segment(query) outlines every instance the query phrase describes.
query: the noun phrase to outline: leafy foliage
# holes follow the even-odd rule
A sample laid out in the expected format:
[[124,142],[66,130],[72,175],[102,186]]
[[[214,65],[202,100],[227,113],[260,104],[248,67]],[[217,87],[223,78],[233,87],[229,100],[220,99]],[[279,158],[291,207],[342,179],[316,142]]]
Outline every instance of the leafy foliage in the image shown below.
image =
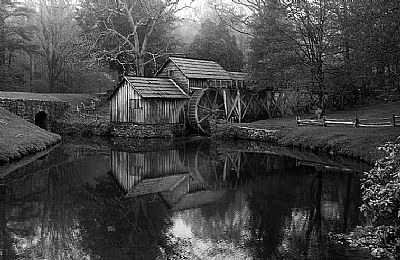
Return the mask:
[[377,161],[374,168],[365,174],[362,185],[363,193],[363,201],[364,203],[361,208],[365,215],[370,217],[373,222],[384,226],[379,229],[382,242],[393,249],[395,255],[400,256],[400,144],[396,143],[388,143],[378,149],[380,149],[386,153],[385,157]]

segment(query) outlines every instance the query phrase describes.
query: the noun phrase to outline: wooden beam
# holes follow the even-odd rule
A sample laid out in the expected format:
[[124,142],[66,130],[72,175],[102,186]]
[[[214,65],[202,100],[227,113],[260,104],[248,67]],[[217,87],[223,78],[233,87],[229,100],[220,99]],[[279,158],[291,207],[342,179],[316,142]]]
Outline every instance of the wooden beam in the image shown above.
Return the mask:
[[[231,117],[233,112],[236,112],[236,114],[239,118],[240,113],[239,115],[239,112],[237,108],[237,105],[240,101],[240,94],[239,96],[237,92],[235,98],[232,102],[232,98],[231,97],[232,105],[227,116],[228,120]],[[240,121],[240,118],[239,119]]]
[[[228,154],[228,156],[229,160],[237,175],[238,176],[240,175],[240,171],[238,167],[237,162],[236,160],[232,159],[232,155],[230,154]],[[240,153],[239,154],[240,156]]]
[[239,123],[241,123],[242,118],[241,107],[240,98],[241,100],[240,90],[237,90],[238,104],[238,115]]
[[242,120],[245,117],[249,110],[253,110],[251,108],[251,104],[254,99],[254,95],[250,94],[250,97],[248,101],[247,100],[247,105],[245,101],[246,101],[245,97],[248,96],[248,92],[249,93],[248,91],[246,96],[246,91],[245,94],[244,94],[242,99],[241,100],[242,104],[244,108],[244,110],[242,116]]
[[223,179],[225,182],[227,175],[228,161],[228,157],[230,155],[225,156],[224,164],[223,173]]
[[228,114],[228,110],[227,97],[227,93],[226,95],[227,90],[225,89],[222,90],[222,91],[224,103],[224,107],[225,115],[227,120],[229,119]]

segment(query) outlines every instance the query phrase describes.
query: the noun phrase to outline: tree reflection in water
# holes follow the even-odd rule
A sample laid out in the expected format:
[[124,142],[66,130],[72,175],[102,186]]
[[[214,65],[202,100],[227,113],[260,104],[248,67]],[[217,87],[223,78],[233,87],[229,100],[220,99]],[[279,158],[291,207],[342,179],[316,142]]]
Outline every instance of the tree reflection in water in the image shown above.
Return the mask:
[[119,195],[119,191],[112,179],[108,178],[95,188],[88,187],[78,195],[84,202],[79,213],[81,226],[83,244],[85,248],[89,249],[92,255],[99,256],[103,259],[144,259],[155,259],[159,252],[159,245],[167,245],[162,235],[163,230],[169,221],[169,213],[165,205],[157,195],[148,195],[135,199],[125,199]]
[[[8,259],[220,259],[322,259],[331,257],[332,248],[325,238],[328,232],[342,232],[359,223],[358,206],[360,197],[357,178],[352,178],[350,173],[320,171],[308,166],[298,166],[295,159],[272,154],[235,152],[228,156],[202,143],[197,149],[192,141],[189,147],[177,148],[156,152],[129,154],[119,151],[112,153],[116,164],[110,163],[110,156],[83,153],[75,154],[60,147],[47,157],[33,165],[19,170],[23,178],[16,178],[6,183],[7,191],[1,193],[0,231],[0,253]],[[135,188],[136,182],[157,184],[168,187],[168,191],[153,189],[134,198],[124,195]],[[168,183],[180,174],[185,176],[179,184]],[[132,187],[121,182],[130,178],[135,181]],[[116,168],[118,175],[109,171]],[[120,190],[126,186],[129,190]],[[156,164],[157,157],[161,158]]]
[[[173,217],[175,223],[168,233],[177,240],[177,246],[200,259],[211,259],[216,256],[222,259],[328,259],[335,253],[326,238],[327,232],[346,232],[348,227],[359,223],[358,205],[360,195],[359,191],[351,194],[348,191],[358,186],[357,182],[348,177],[350,173],[331,172],[318,170],[310,167],[297,167],[292,159],[286,157],[279,160],[272,160],[274,166],[268,172],[260,168],[244,169],[245,174],[241,178],[246,185],[226,193],[225,197],[211,205],[206,205],[199,208],[176,212]],[[248,157],[258,158],[260,156],[248,154]],[[185,243],[178,244],[185,238]],[[235,181],[233,177],[227,180]],[[346,254],[343,259],[348,259]]]

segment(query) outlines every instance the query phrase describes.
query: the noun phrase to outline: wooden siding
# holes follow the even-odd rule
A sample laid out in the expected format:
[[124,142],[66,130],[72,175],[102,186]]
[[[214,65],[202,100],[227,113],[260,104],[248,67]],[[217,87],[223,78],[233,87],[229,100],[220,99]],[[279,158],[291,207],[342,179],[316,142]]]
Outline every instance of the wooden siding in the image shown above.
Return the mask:
[[[189,88],[189,78],[188,80],[180,69],[170,60],[169,60],[157,74],[156,77],[160,78],[172,78],[179,87],[187,94],[189,94],[190,89]],[[168,71],[173,71],[174,74],[173,77],[170,77],[168,73],[170,72]]]
[[144,124],[169,124],[182,123],[184,122],[183,111],[184,104],[186,103],[186,100],[182,100],[150,99],[145,99],[143,103],[144,117]]
[[198,88],[204,88],[208,87],[209,83],[208,85],[207,80],[203,79],[190,79],[189,82],[189,86],[190,90],[192,90]]
[[[143,98],[125,81],[123,85],[118,88],[111,99],[111,122],[133,123],[146,124],[169,124],[184,123],[183,111],[184,105],[186,103],[186,99],[179,99]],[[131,99],[138,100],[140,101],[140,108],[131,107]]]
[[111,99],[111,122],[127,122],[144,123],[144,108],[140,109],[136,109],[130,108],[130,99],[137,99],[141,100],[142,106],[144,105],[143,99],[139,96],[137,92],[125,81],[115,92]]
[[188,173],[188,169],[184,165],[184,155],[178,150],[168,150],[164,151],[139,153],[131,153],[120,151],[111,151],[111,171],[114,177],[122,188],[127,192],[128,192],[138,183],[143,179],[156,178],[164,176]]

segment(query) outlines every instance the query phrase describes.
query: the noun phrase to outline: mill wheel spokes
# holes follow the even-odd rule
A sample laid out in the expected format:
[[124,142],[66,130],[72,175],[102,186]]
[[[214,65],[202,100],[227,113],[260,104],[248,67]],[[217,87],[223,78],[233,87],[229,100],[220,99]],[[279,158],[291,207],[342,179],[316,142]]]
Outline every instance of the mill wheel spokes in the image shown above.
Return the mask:
[[190,101],[189,110],[189,117],[191,125],[195,127],[205,134],[211,134],[210,125],[210,120],[223,118],[225,117],[224,102],[223,97],[218,89],[211,88],[202,90],[196,91],[193,95]]

